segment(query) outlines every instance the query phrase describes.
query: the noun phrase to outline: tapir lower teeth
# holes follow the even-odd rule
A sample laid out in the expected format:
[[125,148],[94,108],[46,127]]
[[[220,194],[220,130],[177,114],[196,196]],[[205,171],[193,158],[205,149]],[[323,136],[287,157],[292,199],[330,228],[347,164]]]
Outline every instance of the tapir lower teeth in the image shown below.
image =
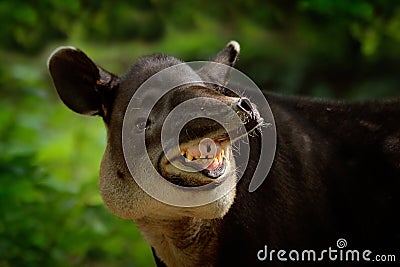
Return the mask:
[[186,162],[188,162],[199,159],[213,159],[214,162],[216,160],[221,161],[223,157],[225,154],[224,150],[222,149],[220,153],[213,158],[208,157],[211,155],[206,155],[202,157],[201,156],[199,157],[194,156],[187,151],[181,151],[181,155],[184,157]]

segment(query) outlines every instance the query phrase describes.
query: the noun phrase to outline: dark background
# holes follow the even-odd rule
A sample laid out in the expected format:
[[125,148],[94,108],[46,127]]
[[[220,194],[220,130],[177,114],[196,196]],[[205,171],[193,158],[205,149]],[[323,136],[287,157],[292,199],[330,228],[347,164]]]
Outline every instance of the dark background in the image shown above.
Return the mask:
[[95,61],[112,72],[123,74],[130,64],[141,55],[163,52],[188,61],[209,59],[233,38],[241,44],[241,54],[237,68],[249,76],[263,89],[282,93],[340,99],[365,100],[400,96],[400,5],[398,1],[336,0],[263,1],[259,0],[201,1],[124,1],[84,0],[64,1],[51,0],[37,1],[2,1],[0,5],[0,266],[151,266],[153,262],[149,247],[140,236],[133,222],[122,220],[114,216],[103,206],[97,187],[98,170],[105,143],[105,132],[101,119],[84,117],[74,114],[61,104],[51,83],[46,67],[47,56],[59,45],[73,45],[84,51]]

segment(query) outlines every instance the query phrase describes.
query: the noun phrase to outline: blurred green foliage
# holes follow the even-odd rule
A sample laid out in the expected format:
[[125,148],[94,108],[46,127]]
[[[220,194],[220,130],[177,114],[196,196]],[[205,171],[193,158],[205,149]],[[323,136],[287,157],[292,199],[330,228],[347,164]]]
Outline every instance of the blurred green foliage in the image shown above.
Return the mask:
[[335,98],[368,99],[399,96],[400,34],[400,2],[377,0],[307,0],[289,1],[285,0],[177,1],[158,0],[146,1],[86,1],[80,0],[4,1],[0,2],[0,109],[0,266],[154,266],[149,247],[140,236],[133,222],[121,220],[109,213],[102,203],[97,187],[98,170],[105,143],[105,131],[100,118],[89,118],[73,114],[57,98],[46,69],[46,58],[57,45],[73,45],[82,49],[99,64],[116,73],[122,74],[132,61],[141,55],[159,52],[171,54],[186,60],[207,60],[233,38],[241,43],[242,51],[237,67],[264,89],[277,92]]

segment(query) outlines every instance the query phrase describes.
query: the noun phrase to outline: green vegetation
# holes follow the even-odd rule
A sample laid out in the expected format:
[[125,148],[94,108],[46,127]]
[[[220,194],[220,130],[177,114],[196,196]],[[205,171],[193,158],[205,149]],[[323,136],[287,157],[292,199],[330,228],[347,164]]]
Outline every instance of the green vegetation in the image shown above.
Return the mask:
[[242,45],[242,53],[237,68],[249,75],[262,89],[285,93],[334,98],[349,98],[359,100],[399,96],[400,34],[400,4],[395,1],[365,0],[310,0],[288,1],[235,0],[227,1],[169,1],[165,0],[139,1],[84,1],[80,0],[62,1],[51,0],[33,1],[5,1],[0,2],[0,54],[2,59],[0,69],[0,266],[153,266],[150,247],[143,241],[133,223],[113,216],[104,206],[98,193],[97,179],[101,156],[105,147],[105,131],[100,119],[76,115],[63,106],[57,97],[46,68],[46,58],[58,45],[74,45],[86,52],[90,57],[110,71],[120,74],[140,55],[161,52],[171,54],[185,60],[207,60],[233,38]]

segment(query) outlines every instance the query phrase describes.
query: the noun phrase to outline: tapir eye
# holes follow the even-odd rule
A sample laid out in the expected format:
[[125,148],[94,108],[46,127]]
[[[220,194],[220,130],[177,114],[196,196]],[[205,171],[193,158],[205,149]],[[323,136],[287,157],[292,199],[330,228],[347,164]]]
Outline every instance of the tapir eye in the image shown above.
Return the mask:
[[138,118],[135,123],[136,127],[140,130],[144,130],[148,128],[150,125],[150,120],[146,118],[142,117],[143,118]]

